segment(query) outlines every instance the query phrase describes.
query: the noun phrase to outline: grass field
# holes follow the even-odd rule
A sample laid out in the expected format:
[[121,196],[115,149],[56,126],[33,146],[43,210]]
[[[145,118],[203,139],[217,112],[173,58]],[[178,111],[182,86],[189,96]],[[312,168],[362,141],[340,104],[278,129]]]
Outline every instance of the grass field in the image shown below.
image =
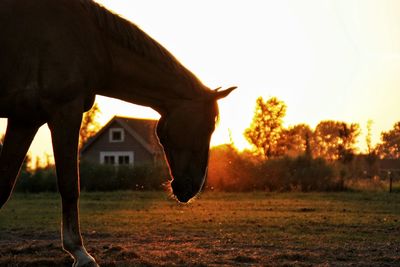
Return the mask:
[[[181,205],[168,198],[165,192],[117,192],[113,193],[83,193],[81,199],[81,214],[82,230],[87,248],[102,266],[316,266],[400,266],[400,194],[374,193],[205,193],[189,205]],[[57,194],[15,194],[0,212],[0,266],[70,266],[73,260],[61,250],[59,234],[60,218],[60,200]]]

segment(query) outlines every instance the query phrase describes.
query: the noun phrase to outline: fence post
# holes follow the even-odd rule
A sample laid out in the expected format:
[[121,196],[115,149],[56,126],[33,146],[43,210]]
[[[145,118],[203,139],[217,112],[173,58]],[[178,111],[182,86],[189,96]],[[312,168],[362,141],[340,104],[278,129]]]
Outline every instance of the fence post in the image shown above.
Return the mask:
[[392,186],[393,178],[392,177],[394,176],[391,175],[391,171],[388,171],[389,185],[389,193],[392,193]]

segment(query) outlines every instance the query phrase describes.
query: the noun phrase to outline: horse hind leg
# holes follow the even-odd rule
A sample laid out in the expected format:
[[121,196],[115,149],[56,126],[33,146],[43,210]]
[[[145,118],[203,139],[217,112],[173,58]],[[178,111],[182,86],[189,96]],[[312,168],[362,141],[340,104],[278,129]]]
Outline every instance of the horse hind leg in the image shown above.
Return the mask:
[[72,267],[91,266],[98,266],[93,258],[86,250],[83,244],[80,231],[78,202],[79,196],[79,171],[77,161],[79,133],[83,110],[83,105],[81,101],[73,101],[54,112],[48,124],[51,131],[56,167],[58,186],[62,200],[62,241],[64,250],[71,254],[75,261]]
[[32,125],[13,119],[8,119],[7,129],[4,142],[0,156],[0,208],[6,203],[10,196],[16,181],[20,168],[32,141],[40,125]]

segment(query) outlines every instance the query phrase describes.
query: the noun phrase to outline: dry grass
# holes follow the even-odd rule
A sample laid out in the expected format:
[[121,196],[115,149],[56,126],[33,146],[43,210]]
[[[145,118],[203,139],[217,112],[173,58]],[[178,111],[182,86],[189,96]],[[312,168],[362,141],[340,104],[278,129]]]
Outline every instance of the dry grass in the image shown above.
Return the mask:
[[[130,191],[110,193],[86,193],[82,195],[81,207],[83,232],[87,247],[102,266],[400,266],[400,194],[374,193],[299,193],[285,194],[247,193],[205,193],[189,205],[181,205],[171,200],[162,192],[135,193]],[[54,193],[33,195],[15,195],[0,213],[0,266],[69,266],[73,261],[61,250],[59,238],[60,209],[58,196]]]
[[[387,179],[382,179],[378,176],[376,176],[371,179],[360,179],[350,180],[346,182],[346,188],[348,188],[351,190],[362,192],[389,192],[389,180]],[[395,192],[400,192],[400,181],[394,181],[392,185],[392,191]]]

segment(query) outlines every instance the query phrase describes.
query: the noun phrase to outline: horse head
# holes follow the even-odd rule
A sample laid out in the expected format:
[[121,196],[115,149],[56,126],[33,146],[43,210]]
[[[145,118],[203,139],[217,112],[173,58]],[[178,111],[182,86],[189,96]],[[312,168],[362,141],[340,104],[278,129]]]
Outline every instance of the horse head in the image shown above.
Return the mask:
[[180,202],[187,202],[193,197],[202,189],[205,179],[207,171],[210,140],[218,117],[218,109],[217,100],[225,97],[237,87],[232,87],[222,91],[216,90],[207,92],[206,96],[200,99],[183,101],[170,112],[162,116],[157,125],[157,135],[162,146],[170,169],[170,173],[173,179],[171,185],[173,193]]

